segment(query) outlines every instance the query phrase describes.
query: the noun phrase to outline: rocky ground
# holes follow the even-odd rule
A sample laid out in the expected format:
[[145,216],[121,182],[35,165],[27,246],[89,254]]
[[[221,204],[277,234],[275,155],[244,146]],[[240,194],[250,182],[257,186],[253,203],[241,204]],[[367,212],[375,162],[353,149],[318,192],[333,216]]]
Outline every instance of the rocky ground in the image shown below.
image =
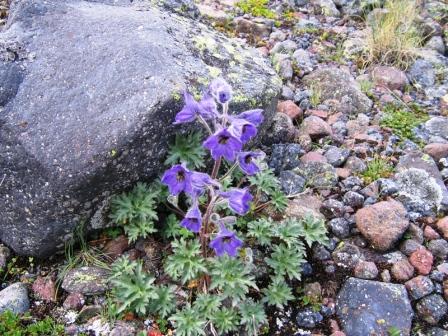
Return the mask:
[[[365,45],[365,25],[358,1],[330,0],[271,1],[259,17],[243,12],[232,0],[219,1],[203,0],[195,6],[187,1],[170,1],[165,5],[184,15],[201,15],[201,20],[230,36],[246,40],[270,60],[284,82],[276,115],[264,142],[269,164],[280,178],[284,192],[296,196],[290,200],[286,214],[309,212],[326,219],[331,238],[330,247],[315,246],[310,251],[300,287],[296,288],[297,300],[284,310],[272,312],[269,335],[331,335],[335,336],[398,335],[448,335],[448,56],[448,12],[446,3],[428,0],[422,3],[419,24],[427,33],[418,57],[407,68],[365,63],[360,55]],[[57,256],[43,261],[14,256],[6,246],[0,247],[0,278],[4,289],[0,293],[0,311],[8,308],[18,312],[30,311],[37,319],[49,314],[65,325],[66,334],[131,335],[137,322],[121,321],[114,324],[106,323],[107,273],[101,268],[122,253],[151,262],[160,259],[161,247],[150,239],[129,245],[125,237],[108,230],[90,239],[89,246],[100,252],[101,258],[92,258],[90,249],[75,255],[87,265],[62,272],[66,259]],[[0,25],[6,14],[7,2],[0,2]]]

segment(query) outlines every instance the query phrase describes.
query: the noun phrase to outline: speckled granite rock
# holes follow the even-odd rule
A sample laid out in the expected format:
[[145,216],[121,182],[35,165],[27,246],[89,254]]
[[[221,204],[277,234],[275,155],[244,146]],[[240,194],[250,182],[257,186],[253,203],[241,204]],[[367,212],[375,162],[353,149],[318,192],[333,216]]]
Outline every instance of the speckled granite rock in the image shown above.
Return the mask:
[[403,336],[410,335],[413,311],[404,285],[386,283],[374,281],[349,278],[344,284],[338,295],[336,307],[336,312],[341,324],[342,328],[346,335],[354,336],[379,335],[387,335],[390,328],[394,327],[400,330]]
[[193,20],[166,12],[145,2],[116,1],[46,0],[25,0],[13,2],[8,23],[0,36],[0,163],[0,170],[5,176],[0,192],[0,239],[18,253],[43,257],[62,247],[80,218],[89,218],[97,205],[108,195],[159,173],[170,137],[183,128],[170,124],[182,105],[180,92],[187,87],[194,87],[199,93],[213,77],[221,75],[228,79],[235,89],[233,108],[240,110],[256,107],[264,107],[267,126],[274,115],[281,84],[274,71],[256,50],[247,48]]

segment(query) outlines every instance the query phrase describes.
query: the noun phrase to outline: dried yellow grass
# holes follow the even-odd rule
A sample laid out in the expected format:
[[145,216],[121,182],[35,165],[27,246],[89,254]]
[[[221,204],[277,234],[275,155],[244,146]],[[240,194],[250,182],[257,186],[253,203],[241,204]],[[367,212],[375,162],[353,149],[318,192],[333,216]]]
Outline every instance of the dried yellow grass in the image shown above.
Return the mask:
[[375,63],[394,66],[405,69],[410,65],[415,58],[418,47],[422,45],[423,38],[416,25],[416,20],[418,16],[418,3],[414,0],[387,0],[384,9],[376,12],[368,22],[367,53],[367,57],[366,61],[368,64]]

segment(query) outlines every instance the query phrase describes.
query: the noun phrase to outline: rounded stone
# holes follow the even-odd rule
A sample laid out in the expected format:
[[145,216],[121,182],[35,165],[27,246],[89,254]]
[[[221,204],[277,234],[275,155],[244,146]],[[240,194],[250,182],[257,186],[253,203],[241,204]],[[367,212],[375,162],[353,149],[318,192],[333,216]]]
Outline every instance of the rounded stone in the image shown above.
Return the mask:
[[19,282],[8,286],[0,292],[0,314],[7,310],[9,310],[17,314],[21,314],[29,310],[30,306],[30,303],[28,295],[28,290],[25,284]]
[[378,275],[378,269],[375,263],[374,262],[364,261],[359,261],[357,265],[355,266],[354,273],[355,277],[363,279],[367,279],[370,280],[375,279]]
[[436,325],[442,317],[446,314],[448,309],[448,305],[445,301],[440,295],[436,294],[431,295],[427,296],[422,299],[417,303],[416,308],[418,314],[423,320],[432,325]]
[[391,248],[402,236],[409,226],[409,222],[406,216],[406,211],[402,204],[396,201],[390,200],[392,201],[384,201],[358,210],[355,215],[356,225],[361,234],[370,242],[373,248],[381,251],[385,251]]
[[98,267],[90,266],[81,267],[70,270],[65,276],[61,286],[65,290],[70,293],[80,293],[84,295],[94,295],[104,293],[108,288],[107,277],[108,279],[109,274],[106,270]]

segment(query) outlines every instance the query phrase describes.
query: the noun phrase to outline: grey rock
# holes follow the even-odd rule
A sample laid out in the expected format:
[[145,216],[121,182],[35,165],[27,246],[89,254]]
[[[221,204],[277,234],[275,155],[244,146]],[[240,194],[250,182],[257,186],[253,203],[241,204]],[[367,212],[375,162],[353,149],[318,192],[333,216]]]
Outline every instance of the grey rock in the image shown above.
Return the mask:
[[220,73],[232,83],[236,98],[231,109],[237,111],[258,107],[265,108],[266,125],[272,124],[281,83],[275,72],[258,51],[241,46],[241,42],[227,38],[197,21],[171,14],[146,2],[133,5],[124,0],[113,6],[104,3],[73,0],[24,0],[13,3],[8,23],[0,34],[0,40],[19,45],[11,57],[0,51],[0,104],[4,105],[0,117],[0,169],[6,177],[0,189],[0,239],[18,253],[45,257],[64,245],[81,218],[89,218],[97,205],[111,194],[128,188],[139,180],[149,180],[161,172],[167,146],[174,134],[181,132],[186,127],[172,125],[173,118],[183,105],[179,93],[186,88],[204,89],[206,82]]
[[380,195],[385,196],[390,196],[395,194],[399,191],[399,187],[395,181],[391,179],[387,179],[383,178],[385,179],[380,179],[378,180],[379,184],[379,187]]
[[299,103],[300,103],[305,99],[306,99],[310,97],[310,91],[308,90],[299,90],[295,93],[294,98],[294,102]]
[[448,140],[448,117],[437,116],[430,119],[426,122],[424,128],[428,131],[430,135],[442,137],[443,139]]
[[308,87],[313,87],[321,92],[321,100],[324,101],[330,99],[334,99],[340,102],[346,101],[347,110],[346,112],[355,115],[359,113],[367,113],[371,110],[372,103],[368,97],[361,91],[357,82],[347,73],[335,67],[327,67],[325,68],[319,68],[303,78],[304,83]]
[[195,19],[199,17],[200,16],[200,12],[194,1],[195,0],[162,0],[158,2],[165,8],[177,14]]
[[445,301],[440,295],[436,294],[431,295],[427,296],[422,299],[417,303],[416,307],[417,313],[423,320],[432,325],[436,325],[443,316],[447,313],[448,309],[448,305]]
[[74,268],[68,272],[65,276],[61,286],[63,289],[70,293],[80,293],[86,295],[94,295],[104,293],[108,288],[107,279],[110,273],[104,269],[98,267],[90,266],[86,266],[84,267]]
[[2,244],[0,244],[0,270],[2,270],[7,266],[8,260],[11,254],[11,253],[10,249]]
[[361,252],[358,247],[350,243],[346,243],[336,248],[334,252],[332,253],[332,257],[335,263],[339,266],[346,269],[353,269],[358,263],[362,258]]
[[432,240],[428,243],[427,247],[434,257],[441,259],[445,259],[448,255],[448,242],[444,239],[434,239],[436,240]]
[[323,214],[328,218],[342,217],[343,216],[345,212],[345,208],[343,203],[335,199],[326,199],[322,204],[321,209],[321,213]]
[[313,69],[313,64],[311,60],[310,53],[307,51],[303,49],[298,49],[292,54],[293,64],[295,65],[299,72],[300,76],[306,75],[306,74],[310,73]]
[[278,54],[274,54],[273,60],[273,64],[275,69],[281,78],[285,80],[289,80],[292,78],[293,74],[293,69],[292,62],[289,55],[281,53],[276,53]]
[[357,265],[355,266],[354,273],[355,277],[363,279],[375,279],[378,275],[379,272],[377,267],[375,263],[370,261],[359,261]]
[[315,244],[312,249],[313,255],[312,253],[313,259],[320,261],[323,261],[331,259],[331,254],[324,246],[319,244]]
[[400,251],[404,254],[408,256],[409,256],[414,252],[419,249],[424,247],[420,244],[420,243],[412,239],[405,239],[400,245]]
[[271,121],[268,129],[267,129],[263,138],[263,144],[268,145],[283,143],[289,143],[295,140],[296,136],[298,135],[298,131],[295,127],[290,117],[284,113],[276,113],[276,114]]
[[351,224],[346,219],[342,218],[334,218],[328,222],[328,225],[331,231],[336,237],[341,238],[345,238],[349,236],[350,234]]
[[18,282],[8,286],[0,292],[0,314],[7,310],[9,310],[17,314],[21,314],[29,310],[30,306],[30,303],[28,295],[28,291],[26,285],[22,283]]
[[335,168],[329,164],[325,163],[312,161],[312,162],[301,163],[299,167],[293,170],[295,173],[302,176],[306,179],[308,184],[312,187],[317,188],[329,188],[333,187],[337,185],[338,179]]
[[355,188],[358,188],[363,185],[363,181],[359,177],[355,176],[350,176],[348,177],[342,181],[343,186],[348,190],[351,190]]
[[417,59],[410,68],[408,72],[409,79],[413,82],[419,85],[424,88],[428,88],[434,86],[436,78],[436,75],[434,67],[432,63],[428,61],[420,59]]
[[294,96],[294,91],[288,86],[287,85],[283,85],[282,88],[281,99],[284,100],[294,100],[295,94]]
[[337,146],[330,146],[326,151],[324,155],[327,159],[328,163],[334,166],[335,167],[339,167],[344,164],[344,163],[350,155],[350,151],[348,149],[336,147]]
[[429,277],[423,276],[420,275],[406,282],[405,285],[410,295],[413,300],[417,300],[432,293],[434,290],[434,285]]
[[360,207],[363,206],[364,202],[364,196],[356,192],[352,191],[348,191],[348,192],[344,194],[343,199],[344,203],[349,206],[355,209]]
[[355,156],[350,156],[347,160],[344,166],[344,168],[350,169],[353,173],[360,173],[366,170],[367,169],[367,165],[364,162],[364,161],[359,158]]
[[[418,199],[425,200],[432,206],[439,207],[443,209],[448,207],[448,192],[437,166],[433,159],[428,155],[417,151],[413,151],[401,157],[396,167],[396,170],[401,177],[400,194],[404,198],[408,200],[409,206],[416,202],[418,205]],[[427,178],[425,181],[422,172],[417,170],[424,170],[433,180]],[[436,191],[439,190],[433,181],[440,187],[440,191]],[[439,204],[440,192],[441,190],[441,199]]]
[[[402,335],[410,335],[413,311],[404,286],[354,278],[349,278],[344,284],[337,297],[336,308],[336,313],[341,323],[342,329],[346,335],[355,336],[364,336],[374,334],[383,335],[387,335],[390,328],[394,327],[400,330]],[[378,323],[379,320],[385,321],[385,323]]]
[[425,47],[429,49],[432,49],[443,55],[444,55],[446,49],[445,46],[443,39],[441,36],[434,36],[429,39],[430,40],[426,43]]
[[448,336],[448,332],[447,330],[436,327],[434,327],[428,330],[428,336]]
[[327,16],[336,17],[340,17],[340,13],[332,0],[311,0],[312,4],[317,7],[320,11],[320,13]]
[[273,144],[272,147],[272,153],[269,160],[268,164],[271,169],[273,169],[276,174],[278,174],[283,171],[293,169],[299,166],[300,162],[299,158],[304,152],[300,145],[296,144]]
[[285,54],[289,56],[291,56],[297,48],[297,43],[291,40],[287,40],[280,42],[276,43],[272,49],[270,50],[270,54],[272,55],[281,54]]
[[307,309],[300,310],[297,314],[296,318],[296,322],[299,327],[312,328],[313,328],[319,323],[323,320],[323,316],[318,312],[316,312],[309,308],[305,308]]
[[284,171],[280,172],[279,177],[280,185],[283,192],[287,195],[293,195],[299,193],[303,191],[306,184],[306,179],[301,176],[298,175],[292,171],[287,170],[289,171]]

